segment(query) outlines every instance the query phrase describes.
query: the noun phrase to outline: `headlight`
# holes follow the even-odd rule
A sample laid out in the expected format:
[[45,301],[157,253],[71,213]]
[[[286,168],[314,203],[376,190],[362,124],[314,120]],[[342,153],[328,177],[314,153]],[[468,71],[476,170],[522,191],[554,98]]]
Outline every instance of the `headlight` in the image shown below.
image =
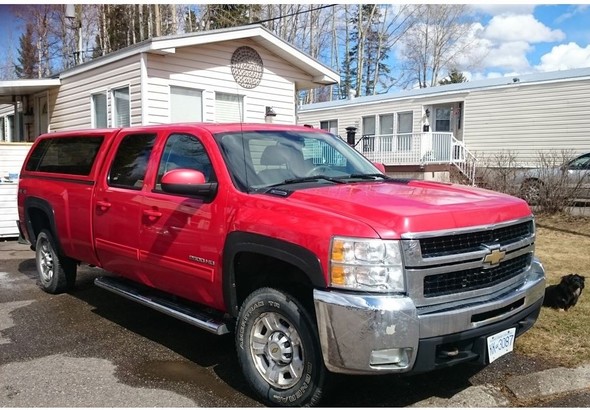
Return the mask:
[[330,266],[331,286],[341,288],[356,290],[386,292],[401,292],[405,291],[404,275],[399,241],[374,239],[364,239],[337,237],[332,239]]

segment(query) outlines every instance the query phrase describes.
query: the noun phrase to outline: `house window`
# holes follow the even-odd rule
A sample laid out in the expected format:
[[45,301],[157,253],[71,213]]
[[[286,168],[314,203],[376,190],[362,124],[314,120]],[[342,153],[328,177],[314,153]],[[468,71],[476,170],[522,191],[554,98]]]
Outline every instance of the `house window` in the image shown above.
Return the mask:
[[114,127],[126,127],[130,126],[130,104],[129,87],[123,87],[125,88],[115,89],[112,94],[114,103],[113,124]]
[[376,127],[375,122],[375,116],[370,116],[366,117],[362,117],[362,135],[365,136],[367,135],[374,136]]
[[320,121],[320,129],[326,130],[332,133],[333,134],[338,135],[338,121],[336,120],[328,120],[324,121]]
[[363,152],[373,152],[375,149],[375,135],[376,123],[375,116],[368,116],[362,118],[362,126],[363,148]]
[[184,87],[170,86],[170,116],[171,122],[198,122],[202,121],[202,91]]
[[244,106],[244,101],[243,96],[234,94],[220,93],[216,93],[215,99],[216,109],[215,118],[217,122],[243,122]]
[[0,117],[0,141],[4,141],[6,140],[5,131],[5,121],[4,117]]
[[398,114],[397,131],[397,149],[400,151],[410,151],[412,147],[412,140],[413,118],[413,112],[403,112]]
[[451,109],[447,107],[448,108],[435,108],[435,127],[434,131],[441,132],[450,132],[451,128],[450,125],[451,113]]
[[108,127],[107,116],[107,98],[106,93],[99,93],[91,95],[92,101],[92,124],[93,128],[104,128]]
[[393,151],[393,132],[394,118],[393,114],[383,114],[379,116],[379,125],[380,145],[380,151]]

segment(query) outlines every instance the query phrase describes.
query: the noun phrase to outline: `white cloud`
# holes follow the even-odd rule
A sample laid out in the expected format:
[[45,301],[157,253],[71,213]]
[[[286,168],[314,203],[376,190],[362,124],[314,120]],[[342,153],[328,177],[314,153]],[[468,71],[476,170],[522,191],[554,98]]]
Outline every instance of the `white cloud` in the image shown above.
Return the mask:
[[490,49],[485,59],[484,65],[487,67],[495,67],[502,68],[506,70],[521,71],[525,71],[530,69],[530,65],[526,54],[533,49],[527,41],[513,41],[503,43],[496,47]]
[[590,44],[584,48],[573,42],[567,44],[563,44],[553,47],[551,51],[541,57],[539,65],[535,66],[535,69],[542,71],[553,71],[570,69],[586,67],[590,67]]
[[532,14],[535,8],[535,4],[485,4],[482,3],[478,4],[473,4],[472,8],[476,11],[482,12],[494,16],[498,15],[517,14]]
[[483,37],[490,40],[498,42],[526,41],[530,43],[549,42],[562,41],[566,36],[560,29],[554,30],[548,27],[539,21],[532,15],[501,15],[493,17],[483,32]]
[[588,9],[589,5],[578,5],[574,7],[569,11],[564,13],[556,18],[555,21],[556,23],[560,24],[566,21],[580,13],[584,12]]

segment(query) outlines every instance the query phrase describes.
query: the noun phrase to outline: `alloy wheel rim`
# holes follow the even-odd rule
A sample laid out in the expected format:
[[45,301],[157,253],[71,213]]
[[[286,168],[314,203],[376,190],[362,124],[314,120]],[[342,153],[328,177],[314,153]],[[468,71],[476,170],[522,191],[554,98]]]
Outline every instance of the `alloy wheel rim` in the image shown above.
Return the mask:
[[296,328],[280,314],[272,312],[267,312],[257,318],[250,332],[251,340],[251,353],[256,369],[265,381],[275,388],[280,389],[288,389],[297,384],[303,375],[304,365],[304,351],[301,339]]
[[52,280],[54,272],[54,261],[50,246],[46,240],[42,242],[40,249],[39,270],[41,279],[44,283],[48,283]]

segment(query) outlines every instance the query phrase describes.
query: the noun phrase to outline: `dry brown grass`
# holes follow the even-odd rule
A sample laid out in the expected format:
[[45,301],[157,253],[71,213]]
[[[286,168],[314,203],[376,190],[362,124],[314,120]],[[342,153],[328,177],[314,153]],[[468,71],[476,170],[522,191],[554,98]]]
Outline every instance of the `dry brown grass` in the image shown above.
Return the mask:
[[587,277],[587,286],[575,307],[566,312],[543,308],[537,322],[531,330],[519,338],[515,346],[516,351],[528,355],[550,359],[568,367],[590,362],[590,217],[584,217],[559,214],[547,216],[540,215],[536,216],[537,228],[536,254],[545,267],[548,285],[558,283],[561,276],[571,273],[577,273]]

